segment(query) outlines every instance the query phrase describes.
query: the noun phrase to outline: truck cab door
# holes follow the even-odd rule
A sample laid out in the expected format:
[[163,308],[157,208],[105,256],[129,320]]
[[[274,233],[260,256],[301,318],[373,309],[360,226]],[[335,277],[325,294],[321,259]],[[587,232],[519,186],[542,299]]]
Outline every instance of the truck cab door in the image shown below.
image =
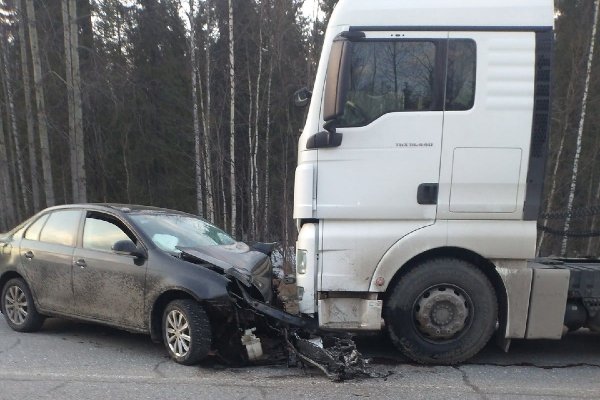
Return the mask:
[[[349,64],[350,71],[347,94],[341,115],[334,122],[340,141],[339,146],[318,148],[316,204],[316,217],[322,221],[321,265],[327,265],[326,270],[321,270],[321,290],[366,291],[378,262],[389,247],[409,233],[435,222],[436,216],[443,124],[443,106],[448,32],[366,32],[363,38],[353,40]],[[332,77],[328,68],[327,85]],[[323,102],[328,102],[326,89]]]

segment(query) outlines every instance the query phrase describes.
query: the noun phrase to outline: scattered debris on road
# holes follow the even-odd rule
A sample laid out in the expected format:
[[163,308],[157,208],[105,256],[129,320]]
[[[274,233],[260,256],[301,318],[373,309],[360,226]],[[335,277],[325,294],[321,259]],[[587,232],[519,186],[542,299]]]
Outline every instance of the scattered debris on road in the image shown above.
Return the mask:
[[286,336],[286,340],[291,357],[296,356],[301,362],[317,368],[333,381],[339,382],[356,378],[381,378],[385,376],[369,370],[369,361],[364,358],[358,350],[354,341],[350,337],[322,336],[324,337],[316,336],[305,338],[301,337],[297,331]]

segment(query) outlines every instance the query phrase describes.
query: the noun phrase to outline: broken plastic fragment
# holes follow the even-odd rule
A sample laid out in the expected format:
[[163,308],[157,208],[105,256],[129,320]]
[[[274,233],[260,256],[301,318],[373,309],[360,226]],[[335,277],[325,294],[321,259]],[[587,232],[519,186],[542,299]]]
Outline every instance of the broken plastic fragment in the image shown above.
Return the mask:
[[249,361],[255,361],[259,359],[263,356],[263,352],[261,342],[261,341],[253,332],[257,329],[255,328],[245,330],[245,334],[241,338],[241,342],[246,348]]

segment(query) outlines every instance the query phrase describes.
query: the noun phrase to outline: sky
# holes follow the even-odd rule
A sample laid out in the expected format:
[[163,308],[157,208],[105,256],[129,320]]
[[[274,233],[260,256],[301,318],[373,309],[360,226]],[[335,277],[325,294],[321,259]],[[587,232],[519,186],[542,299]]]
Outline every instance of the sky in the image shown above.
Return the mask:
[[316,13],[318,9],[319,0],[305,0],[305,1],[302,8],[303,14],[311,19],[315,19]]

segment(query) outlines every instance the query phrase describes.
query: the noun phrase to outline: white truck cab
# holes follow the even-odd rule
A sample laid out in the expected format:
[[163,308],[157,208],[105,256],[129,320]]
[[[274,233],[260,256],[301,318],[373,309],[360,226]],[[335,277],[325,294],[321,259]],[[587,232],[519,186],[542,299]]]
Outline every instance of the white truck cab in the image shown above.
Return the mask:
[[306,124],[299,140],[298,165],[295,178],[294,215],[299,230],[296,274],[301,314],[318,319],[321,329],[371,331],[386,328],[397,346],[411,359],[421,362],[451,363],[463,361],[479,351],[497,329],[500,338],[559,338],[562,334],[570,272],[530,261],[536,254],[536,224],[542,191],[549,130],[551,53],[553,38],[554,8],[552,0],[340,0],[332,15],[326,33]]

